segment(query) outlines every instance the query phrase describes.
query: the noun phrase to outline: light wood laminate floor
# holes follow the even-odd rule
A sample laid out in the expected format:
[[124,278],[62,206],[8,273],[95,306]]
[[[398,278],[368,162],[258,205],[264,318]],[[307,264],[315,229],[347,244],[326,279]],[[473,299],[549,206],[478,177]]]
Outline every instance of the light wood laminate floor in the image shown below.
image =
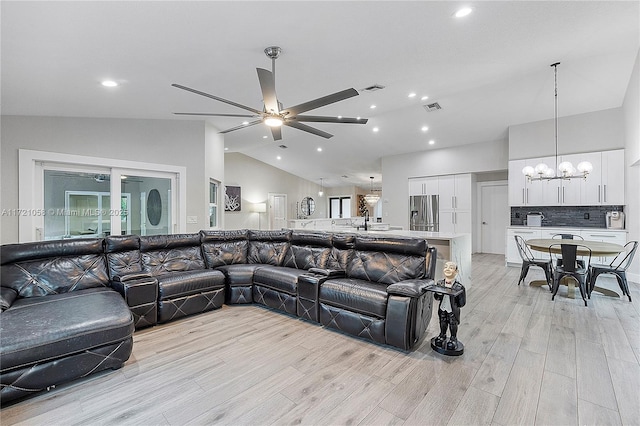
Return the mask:
[[585,308],[578,292],[576,299],[566,298],[566,288],[561,288],[554,302],[547,287],[529,287],[529,281],[544,278],[542,270],[532,267],[524,285],[517,286],[519,268],[505,268],[503,255],[473,255],[473,281],[468,291],[458,336],[466,348],[461,357],[446,357],[431,351],[428,339],[437,333],[438,323],[435,311],[426,338],[415,351],[408,353],[371,343],[259,306],[225,306],[221,309],[135,333],[133,355],[122,369],[101,374],[63,386],[0,410],[1,425],[125,425],[241,424],[402,425],[450,424],[539,425],[631,425],[640,423],[640,289],[637,283],[630,284],[633,301],[594,294]]

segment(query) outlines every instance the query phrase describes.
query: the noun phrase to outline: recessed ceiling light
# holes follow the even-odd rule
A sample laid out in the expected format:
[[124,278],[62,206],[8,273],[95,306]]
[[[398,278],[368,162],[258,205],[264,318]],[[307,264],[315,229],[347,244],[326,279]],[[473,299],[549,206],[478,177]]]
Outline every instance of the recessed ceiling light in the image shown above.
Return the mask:
[[473,9],[469,7],[464,7],[457,10],[454,15],[457,19],[458,18],[464,17],[472,13]]
[[356,119],[356,120],[360,120],[361,118],[359,115]]
[[242,125],[247,125],[250,123],[248,121],[244,121],[243,120]]
[[420,129],[424,132],[427,132],[429,128],[427,127],[429,126],[424,126]]
[[225,147],[224,150],[227,151],[230,149],[227,147]]
[[421,99],[423,101],[428,99],[430,97],[426,96],[422,96]]
[[282,157],[281,156],[277,156],[277,160],[281,160]]
[[322,152],[323,151],[322,147],[318,147],[317,150],[318,152]]
[[376,105],[372,105],[371,104],[370,109],[375,109],[376,107]]
[[379,130],[379,128],[378,127],[374,127],[372,130],[374,131],[372,132],[378,132]]
[[340,115],[336,117],[339,119],[342,119],[342,116]]
[[413,92],[409,94],[408,97],[411,98],[415,97],[416,95],[416,93],[413,93]]
[[429,140],[429,145],[434,145],[435,144],[435,140]]
[[105,80],[101,82],[102,85],[106,87],[114,87],[118,86],[118,83],[114,81],[110,80]]
[[263,139],[267,139],[269,137],[265,135],[264,134]]

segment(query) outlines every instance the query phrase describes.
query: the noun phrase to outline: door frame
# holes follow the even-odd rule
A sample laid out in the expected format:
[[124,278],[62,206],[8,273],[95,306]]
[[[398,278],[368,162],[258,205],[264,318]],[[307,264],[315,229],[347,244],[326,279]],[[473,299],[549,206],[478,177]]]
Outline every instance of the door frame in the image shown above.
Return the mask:
[[[483,187],[496,186],[505,186],[507,190],[507,202],[505,207],[508,211],[509,208],[508,193],[508,180],[499,180],[497,181],[493,181],[477,182],[477,210],[476,219],[477,238],[474,239],[476,243],[474,249],[473,247],[473,252],[480,253],[482,250],[482,240],[483,236],[482,227],[482,191]],[[506,227],[510,225],[508,222],[505,226],[505,234],[506,232]],[[506,246],[505,248],[505,256],[506,254]]]
[[[18,156],[19,165],[18,170],[19,177],[18,184],[18,203],[21,210],[42,214],[19,215],[19,242],[26,242],[37,241],[43,238],[44,213],[44,170],[53,167],[68,167],[72,169],[90,169],[95,167],[111,169],[112,195],[120,195],[120,175],[125,174],[150,175],[171,174],[175,176],[175,189],[178,193],[174,203],[175,214],[173,218],[172,233],[181,233],[186,232],[186,167],[125,160],[23,149],[19,149]],[[111,197],[112,209],[120,210],[120,196]],[[112,232],[119,232],[121,226],[120,221],[112,221]]]
[[286,193],[268,193],[268,225],[270,230],[273,229],[273,224],[275,219],[273,209],[274,198],[278,196],[284,198],[284,210],[285,218],[284,216],[285,227],[288,227],[288,197]]

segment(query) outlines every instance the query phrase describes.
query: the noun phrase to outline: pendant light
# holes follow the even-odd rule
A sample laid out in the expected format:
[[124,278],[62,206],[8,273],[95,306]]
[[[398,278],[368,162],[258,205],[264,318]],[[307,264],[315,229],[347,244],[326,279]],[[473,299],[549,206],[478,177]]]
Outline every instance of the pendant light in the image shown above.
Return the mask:
[[376,204],[379,200],[380,196],[374,193],[373,185],[373,181],[374,177],[370,177],[371,183],[370,193],[365,195],[364,198],[367,203],[372,206]]
[[[559,179],[565,180],[574,179],[586,179],[588,174],[593,170],[593,165],[587,161],[580,162],[577,166],[577,170],[569,161],[564,161],[558,164],[558,97],[557,74],[557,66],[561,63],[558,62],[550,65],[554,68],[554,109],[555,143],[555,169],[550,167],[544,163],[538,163],[535,167],[529,166],[524,167],[522,171],[529,181],[547,181]],[[556,169],[561,173],[557,176],[555,170]]]
[[320,178],[321,184],[321,188],[318,193],[318,196],[322,197],[324,195],[323,186],[323,178]]

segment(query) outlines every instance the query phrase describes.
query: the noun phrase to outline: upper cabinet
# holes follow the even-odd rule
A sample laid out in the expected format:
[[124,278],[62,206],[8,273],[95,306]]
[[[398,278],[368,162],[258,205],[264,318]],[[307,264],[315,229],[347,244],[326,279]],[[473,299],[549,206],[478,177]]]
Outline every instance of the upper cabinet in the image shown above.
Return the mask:
[[553,206],[564,205],[568,206],[591,205],[624,205],[624,149],[580,154],[564,155],[558,158],[558,162],[569,161],[575,166],[582,161],[591,161],[594,170],[584,179],[557,180],[528,182],[527,178],[522,174],[522,169],[526,166],[535,167],[538,163],[543,162],[550,166],[556,167],[555,157],[550,157],[509,161],[509,202],[511,206]]
[[430,177],[426,178],[413,178],[409,179],[409,196],[422,195],[435,195],[439,194],[438,181],[438,177]]
[[456,175],[452,175],[440,176],[438,180],[440,210],[471,210],[472,198],[472,179],[470,174],[458,174]]

